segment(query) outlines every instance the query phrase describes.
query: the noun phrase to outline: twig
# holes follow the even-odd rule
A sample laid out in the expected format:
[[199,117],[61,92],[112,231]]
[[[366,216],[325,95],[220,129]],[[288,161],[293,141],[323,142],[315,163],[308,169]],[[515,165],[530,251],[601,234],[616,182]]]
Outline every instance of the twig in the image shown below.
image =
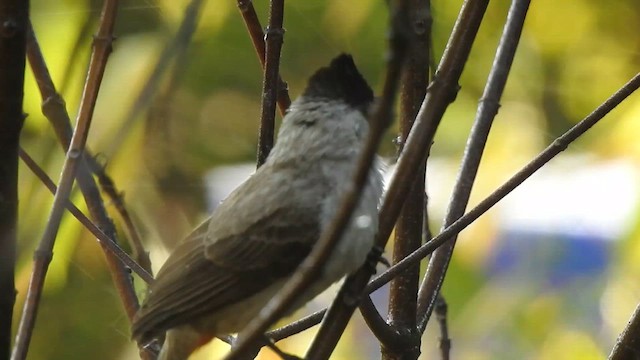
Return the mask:
[[632,360],[640,358],[640,306],[639,304],[634,313],[631,317],[627,325],[618,338],[608,358],[610,360]]
[[[403,72],[400,100],[401,109],[400,128],[401,133],[400,152],[413,124],[427,90],[430,58],[429,47],[431,32],[431,24],[430,1],[410,0],[408,6],[411,28],[409,35],[407,64]],[[391,333],[407,333],[401,339],[391,342],[381,340],[383,359],[417,359],[420,352],[420,336],[417,336],[416,315],[417,294],[419,285],[420,265],[416,263],[414,267],[401,274],[391,282],[389,292],[389,309],[388,316],[389,326],[395,329]],[[425,206],[425,165],[423,162],[405,202],[396,225],[393,253],[393,263],[398,262],[422,245],[422,237]]]
[[[27,56],[38,85],[43,101],[42,107],[43,113],[51,124],[62,147],[65,151],[69,150],[69,145],[73,131],[69,115],[66,109],[64,100],[57,91],[50,75],[33,29],[30,24],[30,29],[27,41]],[[98,163],[86,148],[83,154],[84,161],[79,164],[76,179],[87,204],[92,218],[113,242],[117,242],[115,227],[108,215],[96,184],[92,176],[90,166]],[[130,241],[137,262],[142,265],[150,274],[150,265],[147,254],[142,247],[141,241],[131,236]],[[129,278],[117,275],[123,271],[115,266],[110,266],[114,280],[120,284],[116,288],[130,288],[127,293],[134,291]],[[108,177],[101,166],[93,165],[99,178]],[[124,221],[130,233],[136,230],[129,228],[131,225]],[[113,264],[113,259],[107,254],[107,261]],[[121,290],[121,297],[125,302],[130,297],[122,295]],[[129,308],[133,308],[133,305],[124,305]],[[110,189],[106,188],[108,195]]]
[[[492,68],[488,77],[487,83],[478,107],[476,118],[471,130],[467,143],[456,183],[449,204],[443,227],[445,228],[461,217],[466,209],[488,136],[494,119],[500,106],[499,102],[502,95],[517,48],[529,5],[530,0],[513,0],[510,8]],[[456,236],[452,236],[446,244],[435,251],[431,258],[419,292],[417,316],[419,329],[423,332],[430,317],[436,299],[441,287],[455,246]]]
[[[252,0],[238,0],[237,2],[238,8],[241,14],[259,60],[264,70],[265,64],[266,59],[265,54],[265,35],[252,2]],[[277,101],[281,115],[284,115],[291,102],[288,92],[288,86],[278,74]]]
[[227,357],[228,360],[235,359],[252,343],[274,322],[283,315],[287,308],[295,301],[296,297],[306,289],[320,273],[322,267],[344,231],[359,199],[361,192],[365,185],[379,144],[385,131],[391,122],[391,117],[401,66],[404,56],[404,43],[396,44],[400,49],[394,52],[390,60],[393,65],[389,67],[382,100],[370,122],[370,129],[366,144],[359,158],[352,185],[345,194],[340,207],[332,221],[322,232],[320,239],[308,256],[279,292],[265,307],[258,317],[251,322],[247,326],[239,335],[237,345]]
[[[464,3],[435,78],[430,87],[409,135],[405,148],[400,157],[396,171],[385,196],[380,214],[380,221],[377,242],[378,247],[384,248],[407,194],[420,167],[426,157],[438,124],[446,108],[454,99],[458,89],[457,83],[467,58],[488,2],[488,0],[469,0]],[[355,305],[350,305],[345,299],[350,298],[358,298],[372,275],[372,270],[362,266],[356,273],[347,278],[339,294],[330,307],[316,340],[325,336],[323,341],[314,346],[315,340],[309,352],[313,359],[324,359],[329,356],[354,311]]]
[[139,233],[130,215],[123,198],[123,193],[118,190],[113,180],[106,172],[104,166],[100,166],[95,159],[90,154],[86,154],[87,161],[92,169],[92,172],[96,174],[101,188],[107,195],[115,207],[123,221],[126,229],[134,260],[148,273],[153,274],[148,251],[144,247]]
[[441,336],[439,340],[439,346],[442,360],[449,360],[450,358],[451,340],[448,335],[447,316],[448,307],[445,299],[440,293],[436,300],[435,308],[436,318],[438,322]]
[[[145,283],[150,283],[153,279],[152,275],[148,272],[124,251],[114,240],[110,238],[78,208],[68,200],[66,206],[67,210],[87,229],[97,238],[99,242],[105,246],[125,266],[129,268],[141,278]],[[56,194],[57,188],[55,184],[45,172],[32,158],[24,149],[20,148],[19,152],[19,156],[31,171],[36,175],[52,194]]]
[[[90,214],[101,230],[102,237],[96,235],[105,255],[108,267],[128,317],[130,320],[139,306],[130,272],[132,268],[137,272],[139,267],[137,263],[127,263],[128,255],[117,246],[117,239],[115,226],[107,213],[97,186],[86,161],[94,160],[91,154],[85,149],[79,162],[76,177]],[[27,48],[27,55],[43,99],[42,108],[43,112],[51,123],[62,147],[65,151],[69,151],[69,146],[73,132],[70,120],[64,101],[55,88],[33,30],[30,26]],[[148,275],[146,271],[141,276]],[[145,352],[144,359],[148,358]]]
[[326,312],[326,309],[323,309],[294,322],[271,331],[265,333],[265,336],[275,341],[279,341],[286,338],[299,333],[305,330],[310,328],[315,325],[319,324]]
[[10,353],[12,334],[12,320],[16,294],[14,277],[15,273],[18,217],[18,151],[20,134],[24,120],[24,115],[22,110],[24,86],[26,34],[28,28],[29,2],[25,0],[6,0],[0,7],[0,175],[0,358],[7,359]]
[[590,114],[562,135],[554,140],[551,144],[530,162],[475,207],[457,220],[432,239],[410,255],[375,278],[367,285],[365,293],[370,293],[378,289],[387,283],[401,272],[427,256],[453,236],[457,234],[482,215],[548,162],[567,148],[570,144],[583,134],[640,87],[640,73],[638,73]]
[[264,67],[260,127],[259,132],[257,158],[257,167],[261,166],[265,162],[274,142],[275,115],[276,101],[278,94],[278,86],[280,58],[284,34],[283,24],[284,10],[284,0],[271,0],[270,7],[269,25],[265,34],[266,51]]
[[[34,255],[34,268],[30,280],[12,358],[14,360],[22,360],[26,357],[37,314],[39,304],[48,267],[52,258],[52,250],[65,206],[73,184],[77,167],[82,157],[100,85],[113,39],[113,31],[118,2],[117,0],[108,0],[104,2],[98,34],[94,39],[94,45],[85,86],[82,97],[78,114],[77,125],[72,137],[69,149],[64,162],[58,190],[55,195],[51,212],[43,235]],[[135,312],[134,308],[128,311]]]
[[158,60],[154,66],[152,71],[130,109],[125,116],[121,126],[109,148],[105,153],[110,157],[120,149],[123,142],[141,113],[148,106],[159,89],[161,88],[160,83],[166,71],[171,64],[172,59],[178,54],[186,50],[196,29],[198,22],[198,17],[204,2],[203,0],[191,0],[185,9],[183,19],[175,35],[166,45],[158,56]]

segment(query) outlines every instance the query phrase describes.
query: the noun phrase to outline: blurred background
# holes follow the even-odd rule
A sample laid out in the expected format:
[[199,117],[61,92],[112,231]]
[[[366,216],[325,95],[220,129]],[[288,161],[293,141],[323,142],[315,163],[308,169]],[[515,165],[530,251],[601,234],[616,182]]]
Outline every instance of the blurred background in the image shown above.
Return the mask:
[[[443,291],[449,305],[453,359],[600,359],[607,354],[640,299],[640,187],[640,96],[636,93],[544,169],[461,234]],[[174,244],[199,223],[223,196],[252,172],[256,151],[262,81],[260,66],[234,0],[206,1],[191,43],[151,89],[154,97],[139,113],[131,110],[181,23],[187,1],[135,0],[122,2],[116,25],[117,39],[104,78],[89,139],[89,147],[98,154],[121,191],[142,234],[156,272]],[[640,41],[636,29],[640,19],[640,3],[635,0],[604,2],[595,0],[533,1],[516,58],[470,202],[477,203],[561,134],[593,109],[640,70]],[[58,237],[29,355],[29,359],[137,359],[137,350],[129,338],[129,324],[105,266],[104,256],[94,238],[70,216],[65,215]],[[384,63],[387,14],[385,2],[378,0],[291,0],[285,4],[285,38],[280,69],[294,99],[303,89],[307,77],[340,52],[351,52],[365,77],[379,91]],[[429,162],[427,181],[432,231],[439,229],[467,137],[505,19],[509,2],[491,2],[460,83],[462,89],[442,120]],[[32,21],[50,71],[72,117],[76,113],[101,2],[74,0],[57,1],[31,0]],[[20,174],[20,197],[17,323],[31,269],[33,250],[42,234],[53,198],[24,165]],[[28,72],[25,90],[25,110],[29,115],[22,133],[22,145],[57,181],[64,155],[40,109],[41,100],[33,76]],[[379,357],[378,343],[357,314],[334,353],[334,359],[370,359]],[[437,64],[462,1],[433,0],[433,44]],[[302,355],[314,332],[313,328],[282,343],[284,348]],[[431,324],[423,338],[423,359],[436,357],[438,330]],[[397,127],[394,123],[380,152],[393,165]],[[334,295],[330,290],[293,316],[299,317],[328,305]],[[227,346],[216,341],[193,358],[204,359],[227,351]],[[373,295],[378,308],[386,314],[387,291],[385,287]],[[263,25],[267,23],[267,1],[254,1]],[[111,204],[107,204],[121,231],[121,223]],[[276,358],[269,351],[263,351],[261,359]],[[85,209],[78,192],[72,200]],[[145,286],[136,278],[141,297]]]

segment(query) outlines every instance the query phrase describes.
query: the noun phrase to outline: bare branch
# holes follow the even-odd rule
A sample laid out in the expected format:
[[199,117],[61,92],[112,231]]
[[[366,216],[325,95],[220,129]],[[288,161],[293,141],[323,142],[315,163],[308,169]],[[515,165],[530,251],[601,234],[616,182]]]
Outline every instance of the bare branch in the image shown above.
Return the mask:
[[7,359],[10,353],[13,311],[16,294],[14,278],[15,274],[18,212],[18,151],[20,135],[24,119],[23,109],[26,33],[28,28],[29,4],[28,0],[6,0],[0,7],[0,175],[0,358]]
[[267,332],[265,336],[275,341],[279,341],[286,338],[299,333],[314,326],[314,325],[319,324],[323,317],[326,312],[326,309],[323,309],[294,322],[274,330]]
[[[502,95],[517,48],[529,5],[530,0],[514,0],[509,11],[493,65],[477,111],[476,119],[471,130],[456,183],[449,204],[443,227],[445,228],[461,217],[465,212],[491,126],[500,106],[499,101]],[[446,244],[433,253],[419,292],[417,313],[420,332],[425,329],[444,279],[446,272],[455,244],[456,236],[452,236]]]
[[275,116],[276,100],[278,95],[280,58],[284,35],[283,23],[284,11],[284,0],[271,0],[270,5],[270,9],[269,26],[265,35],[266,53],[264,60],[264,70],[262,94],[261,114],[257,156],[257,167],[261,166],[265,162],[274,142]]
[[450,358],[451,340],[448,335],[447,316],[448,306],[444,297],[440,293],[436,300],[435,309],[436,317],[439,325],[440,331],[441,336],[439,340],[439,346],[442,360],[449,360]]
[[[427,91],[430,58],[429,47],[431,35],[431,18],[430,1],[412,0],[408,4],[410,23],[407,63],[403,73],[400,100],[401,109],[400,126],[400,153],[406,140]],[[389,308],[388,317],[389,325],[394,328],[393,333],[406,333],[402,341],[381,341],[383,359],[416,359],[420,352],[420,336],[417,336],[416,315],[417,294],[419,285],[420,265],[416,263],[414,267],[401,274],[391,282],[389,292]],[[396,226],[395,237],[393,245],[393,263],[398,262],[422,245],[422,237],[425,206],[425,164],[422,164],[405,202]]]
[[[243,18],[246,27],[261,65],[264,70],[266,61],[265,52],[265,35],[252,2],[252,0],[238,0],[237,4]],[[288,92],[288,86],[278,74],[277,101],[281,115],[284,115],[291,102]]]
[[[68,200],[65,206],[76,219],[97,238],[100,243],[104,245],[121,263],[135,272],[145,283],[150,283],[153,279],[152,275],[148,272],[125,252],[114,240],[108,237],[100,228],[84,215],[84,213]],[[42,168],[34,161],[28,153],[21,148],[19,154],[20,157],[27,166],[41,181],[50,191],[52,194],[56,194],[57,188],[53,181],[48,176]]]
[[[73,131],[69,115],[62,97],[57,91],[49,72],[34,32],[31,25],[27,41],[27,56],[38,85],[43,100],[42,107],[43,113],[51,124],[63,149],[68,150]],[[109,177],[86,148],[83,155],[83,161],[79,164],[76,179],[87,204],[90,214],[99,226],[106,233],[108,238],[117,242],[115,227],[108,215],[96,184],[91,174],[92,163],[99,178]],[[150,264],[147,253],[143,248],[140,240],[132,236],[130,240],[136,261],[150,273]],[[117,275],[122,270],[114,266],[110,266],[115,281],[121,282],[117,289],[131,287],[129,292],[133,290],[130,279]],[[124,220],[130,233],[136,231],[128,227],[133,225],[129,224]],[[121,297],[125,302],[129,297],[121,293]],[[111,258],[107,255],[108,261],[113,262]],[[105,187],[108,195],[110,189]],[[117,206],[118,211],[122,210]]]
[[427,256],[453,236],[457,234],[482,215],[558,154],[566,149],[569,145],[593,126],[618,105],[640,87],[640,73],[638,73],[590,114],[554,141],[536,157],[480,203],[445,229],[438,235],[410,255],[375,278],[366,286],[366,293],[370,293],[378,289],[395,277],[399,273],[408,268]]
[[[99,88],[105,69],[108,56],[112,49],[113,31],[118,2],[117,0],[108,0],[104,2],[98,34],[94,39],[92,56],[78,114],[77,125],[72,137],[69,149],[64,162],[58,190],[55,195],[49,219],[39,245],[34,254],[34,267],[30,280],[14,349],[12,355],[12,360],[22,360],[26,357],[37,314],[39,304],[48,267],[52,258],[52,250],[65,206],[73,184],[77,167],[82,157],[96,101]],[[133,315],[137,309],[128,308],[127,313]]]

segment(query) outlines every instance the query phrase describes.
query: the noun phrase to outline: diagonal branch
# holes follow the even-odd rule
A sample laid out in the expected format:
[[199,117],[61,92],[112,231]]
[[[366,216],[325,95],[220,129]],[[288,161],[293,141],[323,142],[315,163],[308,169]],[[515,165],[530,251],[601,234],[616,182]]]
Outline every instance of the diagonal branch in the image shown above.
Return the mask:
[[[100,243],[104,245],[123,265],[128,267],[139,276],[145,283],[150,283],[153,279],[152,275],[148,272],[124,251],[114,240],[110,238],[80,210],[71,201],[67,201],[66,208],[80,223],[96,237]],[[48,176],[45,172],[22,147],[19,151],[19,156],[27,166],[41,181],[50,191],[52,194],[56,194],[57,188],[53,181]]]
[[271,0],[270,7],[269,25],[265,34],[266,52],[263,65],[264,69],[261,112],[257,157],[257,167],[261,166],[266,161],[267,157],[273,146],[274,142],[276,100],[278,95],[280,58],[284,35],[283,23],[284,11],[284,0]]
[[449,239],[464,229],[491,208],[553,158],[566,149],[569,145],[593,126],[640,87],[640,73],[638,73],[603,103],[591,113],[561,136],[555,139],[549,146],[502,185],[472,209],[445,229],[438,235],[410,255],[375,278],[366,286],[366,293],[370,293],[378,289],[402,272],[430,254]]
[[[104,2],[98,34],[94,39],[92,56],[78,114],[77,123],[63,166],[58,189],[55,195],[50,215],[44,233],[34,254],[34,267],[31,276],[14,348],[12,356],[13,360],[22,360],[26,357],[37,314],[45,278],[52,256],[52,250],[67,200],[73,184],[77,167],[82,157],[96,102],[99,88],[105,69],[108,56],[112,49],[113,33],[118,2],[117,0],[108,0]],[[136,309],[127,309],[129,314],[133,314]]]
[[[476,118],[471,130],[456,183],[449,204],[443,227],[447,227],[464,214],[466,208],[492,124],[500,106],[499,101],[502,95],[511,68],[526,16],[530,0],[514,0],[511,5],[488,80],[478,107]],[[447,243],[434,252],[431,258],[419,292],[417,315],[420,332],[424,332],[443,282],[452,255],[456,240],[456,235],[449,239]]]
[[[51,124],[62,147],[65,151],[69,150],[69,145],[73,131],[69,115],[66,109],[64,99],[57,91],[49,72],[38,42],[32,27],[30,26],[27,43],[27,56],[43,100],[42,111]],[[83,160],[80,164],[75,178],[87,204],[91,216],[105,233],[113,240],[117,241],[115,226],[108,215],[95,181],[91,174],[91,164],[98,163],[86,148],[83,154]],[[129,237],[135,258],[149,273],[151,268],[147,252],[143,248],[142,242],[135,235]],[[115,281],[119,282],[118,289],[130,287],[131,282],[128,276],[119,276],[120,269],[112,264],[110,268]],[[136,234],[133,224],[126,221],[127,217],[123,216],[126,225],[130,233]],[[96,171],[101,179],[107,176],[102,169]],[[118,210],[122,213],[124,206],[120,209],[118,201],[115,201]],[[121,293],[121,298],[125,301],[129,298]],[[109,255],[106,255],[109,262],[113,262]],[[124,305],[131,308],[133,305]]]

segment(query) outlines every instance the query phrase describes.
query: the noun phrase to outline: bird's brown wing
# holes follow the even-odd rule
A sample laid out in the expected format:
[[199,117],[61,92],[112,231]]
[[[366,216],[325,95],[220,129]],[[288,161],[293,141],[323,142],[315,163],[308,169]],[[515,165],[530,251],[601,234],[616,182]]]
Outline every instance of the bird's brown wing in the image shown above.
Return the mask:
[[[252,223],[242,235],[227,235],[212,241],[208,222],[201,225],[176,248],[160,271],[134,321],[132,330],[134,338],[147,342],[171,328],[195,321],[259,292],[283,277],[290,275],[308,254],[319,236],[318,209],[288,207],[285,200],[281,207],[273,207],[264,217]],[[216,224],[211,224],[211,229],[215,228]]]

